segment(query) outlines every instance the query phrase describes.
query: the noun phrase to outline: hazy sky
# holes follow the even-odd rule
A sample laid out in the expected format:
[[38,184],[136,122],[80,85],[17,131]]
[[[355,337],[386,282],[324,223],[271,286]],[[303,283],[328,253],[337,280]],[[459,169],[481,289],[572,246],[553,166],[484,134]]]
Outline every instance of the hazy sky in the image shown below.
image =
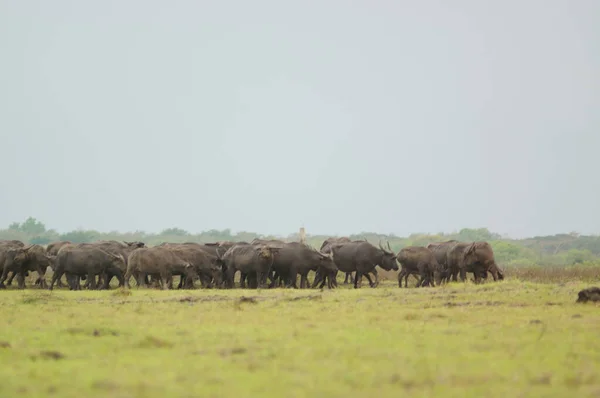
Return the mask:
[[216,228],[288,235],[303,224],[309,233],[347,234],[368,231],[404,235],[414,232],[448,232],[465,227],[483,227],[517,237],[564,232],[600,233],[600,0],[314,1],[65,1],[0,0],[0,168],[4,177],[0,189],[0,227],[32,216],[61,231],[77,228],[156,232],[171,226],[195,232]]

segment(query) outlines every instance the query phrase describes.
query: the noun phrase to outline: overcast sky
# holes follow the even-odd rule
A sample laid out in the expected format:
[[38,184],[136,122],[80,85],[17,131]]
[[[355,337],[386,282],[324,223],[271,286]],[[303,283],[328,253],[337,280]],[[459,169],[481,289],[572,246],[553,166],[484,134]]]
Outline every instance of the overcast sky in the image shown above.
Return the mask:
[[65,1],[0,0],[0,171],[0,228],[31,215],[62,232],[80,227],[101,230],[157,232],[171,226],[195,232],[216,228],[288,235],[304,225],[309,233],[346,234],[368,231],[404,235],[416,232],[435,232],[482,227],[516,237],[565,232],[600,233],[600,0],[314,1]]

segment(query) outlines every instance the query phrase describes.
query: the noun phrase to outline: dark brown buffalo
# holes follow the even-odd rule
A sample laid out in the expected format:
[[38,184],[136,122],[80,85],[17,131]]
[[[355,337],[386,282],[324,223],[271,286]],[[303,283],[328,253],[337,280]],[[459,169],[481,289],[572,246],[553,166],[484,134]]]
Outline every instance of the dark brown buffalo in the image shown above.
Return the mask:
[[172,285],[173,275],[184,275],[188,284],[186,287],[192,287],[194,282],[198,277],[194,266],[174,253],[169,247],[158,247],[140,248],[133,251],[129,256],[125,278],[125,287],[130,288],[129,281],[133,275],[139,285],[147,286],[145,275],[151,275],[159,280],[159,285],[164,289],[172,289]]
[[[331,237],[324,240],[319,250],[323,253],[330,253],[331,249],[330,250],[331,245],[335,244],[339,244],[348,243],[352,241],[347,237]],[[354,282],[353,273],[351,272],[346,272],[345,275],[344,284],[352,283]],[[333,286],[337,286],[337,275],[338,271],[336,271],[330,276],[326,274],[325,278],[332,279],[332,282]],[[317,282],[324,276],[319,273],[315,278],[315,284],[312,286],[315,287]]]
[[435,242],[431,243],[425,246],[433,252],[435,256],[437,261],[441,266],[444,271],[444,274],[442,278],[442,282],[448,282],[449,275],[448,268],[447,253],[450,248],[458,242],[457,240],[448,240],[450,241],[439,242]]
[[456,280],[456,275],[460,274],[461,281],[466,281],[466,273],[470,272],[474,274],[475,282],[479,284],[483,275],[487,274],[487,272],[491,272],[495,280],[505,277],[500,271],[496,264],[492,247],[486,242],[457,242],[447,252],[448,271],[452,276],[453,280]]
[[399,287],[402,287],[402,278],[405,278],[405,287],[408,287],[408,278],[410,274],[417,274],[419,277],[416,287],[430,285],[441,284],[442,274],[442,268],[433,252],[429,249],[425,247],[415,246],[411,246],[401,249],[397,256],[398,261],[402,267],[398,277]]
[[[333,287],[338,287],[337,278],[338,270],[334,271],[331,275],[323,275],[320,269],[318,269],[315,276],[315,279],[312,286],[314,288],[320,284],[322,288],[325,284],[325,280],[330,280]],[[352,242],[349,238],[345,237],[335,238],[337,237],[332,237],[325,240],[321,246],[320,252],[327,254],[331,252],[330,246],[334,244],[339,245],[346,243]],[[346,272],[343,284],[354,283],[353,272]],[[374,275],[376,286],[379,282],[378,274],[376,269],[370,272]],[[366,242],[366,238],[362,240],[356,240],[353,242]],[[362,281],[359,281],[359,287],[360,285]]]
[[[123,286],[123,276],[127,270],[127,264],[130,253],[139,248],[145,247],[144,242],[123,242],[112,240],[103,240],[94,242],[74,244],[63,245],[59,252],[66,247],[73,247],[86,248],[93,247],[101,249],[116,256],[122,256],[125,260],[124,267],[117,272],[114,268],[108,268],[107,273],[98,275],[99,278],[98,283],[98,288],[108,289],[112,278],[115,277],[120,281],[119,286]],[[88,287],[91,281],[87,280],[84,287]]]
[[578,294],[578,299],[575,301],[578,303],[585,303],[589,301],[596,302],[600,302],[600,288],[598,287],[592,287],[585,289],[581,290]]
[[[309,288],[308,273],[311,271],[321,270],[321,272],[327,275],[337,270],[333,258],[333,253],[326,254],[316,250],[306,244],[298,242],[285,243],[278,248],[279,250],[275,256],[272,268],[285,283],[287,287],[297,288],[297,275],[300,274],[300,288]],[[333,287],[330,281],[328,288]],[[274,278],[272,285],[273,286],[276,279]]]
[[252,277],[256,276],[256,286],[259,288],[263,287],[270,272],[274,261],[274,256],[281,249],[260,244],[250,245],[237,244],[228,249],[221,257],[224,263],[225,281],[225,288],[234,288],[234,277],[237,270],[241,273]]
[[354,287],[358,288],[363,275],[367,277],[372,288],[376,286],[367,273],[374,272],[377,265],[386,270],[398,270],[398,266],[396,262],[396,256],[392,251],[385,250],[380,243],[379,248],[365,241],[356,241],[347,243],[331,245],[331,249],[334,255],[335,263],[338,269],[343,272],[356,272]]
[[[161,247],[165,247],[174,252],[177,256],[193,265],[203,287],[208,288],[215,286],[220,286],[222,278],[222,261],[215,255],[206,252],[201,244],[189,242],[181,244],[173,243],[162,244]],[[186,282],[186,275],[181,275],[179,288],[182,288]]]
[[125,265],[125,258],[121,255],[115,255],[98,247],[91,246],[65,245],[59,251],[56,260],[55,272],[52,279],[49,289],[52,290],[55,283],[63,274],[67,274],[67,280],[72,281],[77,280],[76,285],[71,285],[71,289],[80,290],[78,278],[86,276],[89,282],[89,289],[96,289],[96,276],[110,272],[118,277],[121,286],[123,283],[123,277],[121,271]]
[[[18,240],[0,240],[0,270],[3,270],[5,261],[5,256],[7,251],[11,249],[20,247],[24,247],[25,245],[24,243]],[[12,272],[10,277],[6,283],[7,285],[11,285],[13,279],[18,273]]]
[[6,251],[4,255],[4,260],[2,276],[0,278],[0,288],[5,288],[4,283],[10,271],[17,275],[19,289],[25,288],[25,277],[30,271],[34,271],[38,273],[38,282],[43,289],[47,287],[45,276],[46,270],[54,263],[54,258],[47,256],[45,249],[39,245],[30,245],[25,247],[14,247]]
[[[58,255],[58,251],[65,245],[73,243],[69,241],[57,241],[51,243],[46,246],[46,253],[50,256],[56,257]],[[57,287],[63,287],[63,282],[59,279],[57,282]],[[55,263],[54,261],[51,267],[53,272],[54,272],[55,268]]]
[[[236,242],[235,245],[250,245],[271,247],[277,249],[281,249],[286,243],[285,241],[276,239],[267,239],[255,238],[250,243],[242,242]],[[240,271],[240,284],[241,288],[246,288],[246,278],[248,281],[248,286],[251,288],[257,288],[257,284],[254,272],[249,274],[245,272]],[[266,277],[271,281],[269,287],[273,287],[280,284],[285,284],[284,279],[279,274],[273,265]],[[275,254],[274,261],[275,261],[277,256]]]

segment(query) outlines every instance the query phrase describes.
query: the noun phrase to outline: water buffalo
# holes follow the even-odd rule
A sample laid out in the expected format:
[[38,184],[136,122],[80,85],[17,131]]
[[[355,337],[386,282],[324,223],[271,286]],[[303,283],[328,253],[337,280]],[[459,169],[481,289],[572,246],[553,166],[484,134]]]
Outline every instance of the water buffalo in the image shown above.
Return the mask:
[[267,276],[270,272],[274,259],[275,254],[281,249],[263,245],[240,245],[238,244],[228,249],[221,257],[224,263],[225,281],[225,288],[234,288],[234,277],[236,272],[239,271],[243,274],[247,275],[252,274],[256,274],[256,284],[258,288],[262,287],[266,281]]
[[133,251],[129,256],[125,278],[125,287],[130,288],[129,281],[133,275],[139,285],[147,286],[145,275],[152,275],[158,279],[160,286],[164,289],[172,289],[172,275],[184,275],[187,282],[187,287],[193,287],[193,281],[198,279],[195,266],[180,257],[174,251],[167,247],[156,246],[158,247],[140,248]]
[[371,288],[376,286],[368,275],[369,272],[374,272],[377,265],[386,270],[398,270],[398,266],[396,262],[396,256],[392,251],[385,250],[379,243],[379,249],[366,241],[359,241],[340,244],[335,244],[330,247],[334,255],[335,263],[338,269],[343,272],[356,272],[354,287],[358,288],[363,275],[365,275],[369,281]]
[[[3,270],[4,265],[5,261],[5,256],[7,251],[14,248],[24,247],[26,245],[22,242],[17,240],[0,240],[0,270]],[[6,283],[7,285],[11,285],[13,278],[16,276],[17,272],[12,272],[10,277]]]
[[447,283],[450,275],[448,271],[448,267],[447,254],[448,250],[458,242],[457,240],[448,240],[450,241],[438,242],[434,242],[427,245],[426,247],[431,250],[434,254],[438,263],[443,269],[443,273],[442,282],[446,281]]
[[[49,289],[52,290],[55,283],[63,274],[67,274],[67,280],[75,280],[79,277],[86,276],[89,282],[89,289],[96,289],[96,276],[105,273],[110,272],[118,277],[121,286],[123,283],[123,278],[121,270],[125,267],[125,258],[121,255],[115,255],[104,250],[98,247],[89,246],[79,247],[76,245],[65,245],[59,251],[56,260],[55,272],[52,279]],[[79,289],[79,281],[76,286],[71,286],[72,289]]]
[[[182,259],[194,265],[197,274],[203,287],[210,288],[214,285],[220,286],[222,278],[222,261],[215,255],[206,252],[201,244],[188,242],[183,244],[171,243],[161,245],[161,247],[166,247]],[[182,273],[180,281],[179,288],[182,288],[186,282],[186,276]]]
[[[271,282],[269,287],[273,287],[279,284],[286,285],[285,278],[280,274],[281,268],[276,265],[277,256],[275,252],[274,263],[272,267],[267,276]],[[265,239],[255,238],[249,243],[252,245],[260,245],[269,247],[277,249],[280,249],[286,245],[285,241],[277,239]],[[255,282],[254,274],[248,275],[245,273],[241,273],[240,281],[243,288],[245,286],[244,282],[247,276],[248,277],[249,287],[255,288],[254,284]]]
[[[73,243],[70,241],[58,241],[50,243],[46,247],[46,253],[50,256],[55,257],[58,255],[58,251],[64,246]],[[62,287],[63,285],[61,280],[59,279],[57,282],[57,287]],[[51,267],[54,273],[55,267],[55,262],[53,262],[51,266]]]
[[[331,245],[335,244],[339,244],[348,243],[352,241],[347,237],[331,237],[324,240],[319,250],[323,253],[329,253]],[[344,284],[352,283],[354,282],[353,273],[351,272],[346,272],[345,277]],[[337,281],[336,277],[337,275],[337,271],[332,275],[333,281],[333,285],[337,287]],[[319,278],[323,276],[319,274]],[[315,276],[315,281],[317,278]]]
[[586,303],[589,301],[596,302],[600,302],[600,288],[598,287],[591,287],[582,290],[578,292],[578,297],[576,301],[578,303]]
[[[338,269],[328,275],[324,275],[321,269],[317,269],[314,281],[312,287],[313,289],[319,285],[323,287],[326,281],[331,281],[332,287],[338,287],[337,279]],[[339,246],[345,243],[353,242],[348,238],[344,237],[338,238],[333,237],[325,240],[321,246],[320,252],[327,254],[331,252],[331,246],[335,244]],[[345,272],[345,278],[343,284],[354,283],[353,272]],[[375,280],[374,284],[378,284],[379,280],[377,270],[373,269],[370,273],[374,274]],[[355,242],[366,242],[366,240],[356,240]],[[370,277],[367,273],[367,278],[371,281]],[[359,286],[362,281],[359,279]]]
[[8,250],[4,254],[4,260],[2,276],[0,278],[0,288],[5,288],[4,284],[9,272],[13,272],[13,275],[17,274],[18,282],[18,287],[22,290],[25,286],[25,277],[29,271],[36,271],[38,274],[38,282],[43,289],[47,287],[45,278],[45,274],[48,267],[52,266],[54,262],[54,257],[47,256],[45,249],[39,245],[30,245],[25,247],[14,247]]
[[441,282],[443,269],[436,259],[436,257],[432,251],[426,247],[414,246],[410,246],[401,249],[397,256],[397,260],[401,264],[402,268],[398,276],[399,287],[402,287],[402,277],[405,281],[405,287],[408,287],[408,276],[411,274],[418,274],[419,278],[416,287],[425,286],[429,284],[433,286],[433,280],[438,286]]
[[[110,267],[105,274],[99,274],[98,286],[104,289],[108,289],[111,281],[114,276],[120,281],[118,286],[123,286],[123,276],[127,270],[127,264],[130,253],[139,248],[145,247],[144,242],[123,242],[112,240],[103,240],[95,242],[63,245],[58,252],[63,251],[65,247],[94,248],[99,248],[116,256],[122,256],[125,260],[123,267],[118,271]],[[84,287],[88,287],[91,281],[87,280]]]
[[479,283],[483,275],[491,272],[495,280],[503,279],[503,274],[496,265],[493,251],[488,242],[460,242],[455,244],[447,251],[448,272],[452,274],[453,280],[456,280],[456,274],[460,274],[460,277],[463,282],[466,280],[466,273],[471,272],[474,274],[475,282]]
[[[321,272],[327,275],[337,270],[334,262],[332,253],[326,254],[316,250],[300,242],[284,243],[275,256],[272,268],[279,276],[282,280],[286,281],[286,286],[289,287],[297,288],[297,275],[300,274],[300,288],[305,288],[309,287],[308,274],[311,270],[314,271],[321,270]],[[330,278],[328,287],[333,288]]]

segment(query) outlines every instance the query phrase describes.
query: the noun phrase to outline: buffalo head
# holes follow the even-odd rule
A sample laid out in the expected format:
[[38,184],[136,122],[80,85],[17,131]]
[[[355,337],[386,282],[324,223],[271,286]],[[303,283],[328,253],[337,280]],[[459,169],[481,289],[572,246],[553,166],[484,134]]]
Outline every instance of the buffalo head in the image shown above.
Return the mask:
[[255,250],[260,258],[265,259],[273,259],[278,252],[279,252],[280,248],[270,247],[265,245],[261,245],[259,246],[255,246]]
[[338,269],[335,263],[333,250],[330,250],[329,253],[325,253],[313,249],[314,251],[317,255],[319,259],[319,266],[328,271],[337,271]]
[[381,245],[381,242],[379,242],[379,248],[382,252],[382,258],[381,262],[380,267],[387,271],[393,270],[398,272],[399,268],[396,260],[396,254],[394,254],[388,242],[387,243],[388,251]]

